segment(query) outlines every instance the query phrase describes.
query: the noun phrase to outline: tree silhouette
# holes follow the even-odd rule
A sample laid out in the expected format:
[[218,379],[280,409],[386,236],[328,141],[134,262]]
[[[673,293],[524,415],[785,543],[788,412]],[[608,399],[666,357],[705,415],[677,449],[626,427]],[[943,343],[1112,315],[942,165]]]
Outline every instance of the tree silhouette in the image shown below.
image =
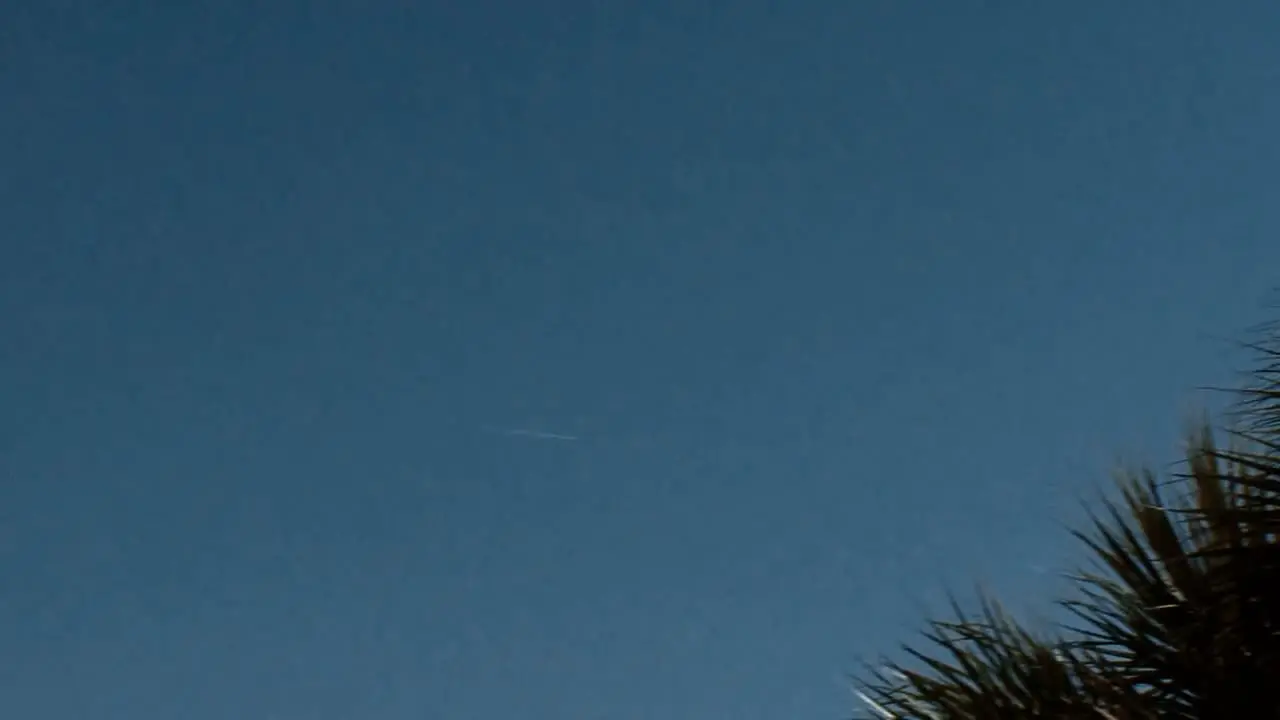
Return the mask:
[[910,720],[1069,718],[1108,720],[1158,719],[1280,718],[1280,669],[1280,324],[1261,328],[1262,341],[1246,345],[1257,354],[1258,365],[1235,395],[1228,428],[1214,433],[1207,422],[1191,436],[1182,470],[1161,481],[1152,471],[1121,475],[1118,498],[1106,501],[1077,535],[1093,562],[1070,576],[1077,596],[1058,602],[1073,619],[1046,634],[1031,633],[993,600],[984,596],[978,613],[966,614],[953,604],[954,619],[927,623],[924,648],[904,647],[909,660],[869,666],[858,681],[867,710],[858,717]]

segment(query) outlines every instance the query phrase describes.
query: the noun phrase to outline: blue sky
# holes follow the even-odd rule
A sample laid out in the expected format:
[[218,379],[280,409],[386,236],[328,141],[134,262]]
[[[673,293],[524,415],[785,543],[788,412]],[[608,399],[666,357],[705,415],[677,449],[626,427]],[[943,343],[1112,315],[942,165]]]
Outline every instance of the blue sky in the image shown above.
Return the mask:
[[56,720],[526,718],[836,718],[854,707],[843,673],[908,638],[943,592],[985,581],[1017,606],[1037,607],[1056,585],[1042,570],[1080,556],[1060,526],[1079,516],[1076,499],[1105,484],[1114,459],[1170,462],[1201,385],[1227,382],[1244,361],[1228,342],[1257,320],[1280,267],[1278,6],[1269,2],[952,3],[723,1],[125,3],[13,4],[0,28],[0,715]]

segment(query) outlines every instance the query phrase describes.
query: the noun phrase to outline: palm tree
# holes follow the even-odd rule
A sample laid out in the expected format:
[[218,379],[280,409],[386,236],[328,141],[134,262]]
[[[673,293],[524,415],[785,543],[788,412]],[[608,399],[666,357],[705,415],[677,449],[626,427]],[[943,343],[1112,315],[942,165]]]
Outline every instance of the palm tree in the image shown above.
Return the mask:
[[989,598],[973,616],[958,610],[952,620],[930,622],[924,634],[928,651],[906,646],[909,663],[889,662],[867,670],[859,680],[868,718],[945,720],[1049,718],[1115,720],[1159,719],[1280,718],[1280,679],[1280,324],[1263,328],[1264,341],[1248,345],[1261,360],[1243,388],[1233,390],[1237,400],[1223,447],[1206,424],[1191,437],[1183,470],[1162,482],[1150,471],[1121,476],[1118,499],[1107,501],[1077,536],[1093,559],[1093,565],[1070,575],[1079,596],[1058,602],[1074,620],[1046,634],[1031,633]]

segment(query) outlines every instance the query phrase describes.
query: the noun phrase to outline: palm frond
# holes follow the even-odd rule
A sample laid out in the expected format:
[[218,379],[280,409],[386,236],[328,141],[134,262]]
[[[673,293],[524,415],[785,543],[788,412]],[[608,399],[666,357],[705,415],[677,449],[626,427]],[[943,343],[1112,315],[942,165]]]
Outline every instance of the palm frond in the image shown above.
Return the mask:
[[862,696],[875,715],[886,720],[1004,718],[1179,718],[1280,717],[1280,689],[1270,685],[1280,674],[1280,325],[1274,325],[1267,340],[1250,346],[1259,354],[1259,368],[1239,394],[1226,449],[1218,445],[1207,423],[1191,434],[1183,469],[1162,482],[1150,471],[1121,475],[1118,497],[1103,502],[1099,511],[1090,511],[1085,529],[1074,534],[1091,556],[1093,569],[1081,569],[1072,575],[1078,595],[1059,603],[1074,620],[1048,635],[1029,633],[993,600],[984,597],[977,617],[964,614],[953,602],[954,620],[929,622],[924,637],[930,649],[903,648],[912,665],[890,663],[871,673]]

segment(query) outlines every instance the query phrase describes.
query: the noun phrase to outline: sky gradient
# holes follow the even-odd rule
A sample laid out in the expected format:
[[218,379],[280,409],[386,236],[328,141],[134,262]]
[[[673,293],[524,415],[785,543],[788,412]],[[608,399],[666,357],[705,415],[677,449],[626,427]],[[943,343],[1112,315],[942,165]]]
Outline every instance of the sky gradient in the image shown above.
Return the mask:
[[945,591],[985,582],[1018,606],[1039,607],[1055,586],[1049,570],[1081,555],[1060,526],[1080,516],[1075,500],[1106,484],[1115,459],[1169,463],[1205,385],[1228,382],[1244,360],[1229,343],[1259,319],[1279,268],[1280,5],[1273,2],[943,3],[612,0],[446,2],[79,2],[10,4],[0,27],[0,717],[57,720],[813,719],[847,717],[854,702],[843,674],[908,638]]

